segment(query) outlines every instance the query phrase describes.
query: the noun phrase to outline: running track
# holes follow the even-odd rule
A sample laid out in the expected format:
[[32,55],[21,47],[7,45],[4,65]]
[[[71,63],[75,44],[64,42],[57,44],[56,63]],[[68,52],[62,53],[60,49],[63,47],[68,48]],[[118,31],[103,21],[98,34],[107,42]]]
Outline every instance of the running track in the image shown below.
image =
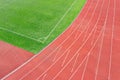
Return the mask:
[[16,47],[2,41],[0,41],[0,79],[15,69],[25,62],[33,56],[33,54],[31,53]]
[[67,30],[63,33],[54,41],[47,47],[37,55],[34,56],[29,60],[12,72],[4,77],[2,80],[120,80],[120,51],[120,0],[87,0],[87,1],[84,7],[81,12],[75,20]]

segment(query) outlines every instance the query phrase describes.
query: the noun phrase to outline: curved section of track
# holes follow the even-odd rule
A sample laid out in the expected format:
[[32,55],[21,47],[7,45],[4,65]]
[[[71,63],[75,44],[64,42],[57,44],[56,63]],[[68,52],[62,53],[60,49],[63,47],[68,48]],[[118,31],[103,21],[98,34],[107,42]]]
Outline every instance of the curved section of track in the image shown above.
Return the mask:
[[120,64],[119,65],[120,55],[120,48],[119,50],[120,44],[120,15],[120,1],[118,0],[87,0],[87,2],[84,7],[83,9],[76,19],[69,28],[54,41],[46,48],[39,54],[33,57],[28,61],[18,68],[3,78],[2,80],[120,80],[120,68],[119,70]]

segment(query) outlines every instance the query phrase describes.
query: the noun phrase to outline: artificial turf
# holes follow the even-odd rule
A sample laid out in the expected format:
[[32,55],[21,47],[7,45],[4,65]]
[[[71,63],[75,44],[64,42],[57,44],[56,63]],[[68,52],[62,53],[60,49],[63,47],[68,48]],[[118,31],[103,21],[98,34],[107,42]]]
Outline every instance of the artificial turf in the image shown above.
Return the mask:
[[47,0],[0,0],[0,39],[10,43],[27,50],[33,52],[33,53],[37,53],[50,43],[52,41],[62,32],[66,29],[75,18],[82,8],[86,0]]

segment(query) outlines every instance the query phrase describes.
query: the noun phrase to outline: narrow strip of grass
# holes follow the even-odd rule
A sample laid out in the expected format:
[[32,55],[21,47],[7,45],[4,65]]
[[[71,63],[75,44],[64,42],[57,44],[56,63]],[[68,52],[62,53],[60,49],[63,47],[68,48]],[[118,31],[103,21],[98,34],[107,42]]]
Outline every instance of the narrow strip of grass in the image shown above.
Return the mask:
[[0,31],[0,40],[3,40],[10,43],[22,48],[34,53],[38,53],[40,51],[52,41],[60,34],[68,27],[78,14],[84,5],[84,4],[86,0],[77,0],[77,1],[73,7],[65,17],[56,28],[52,34],[50,36],[45,42],[44,44],[36,42],[36,41],[28,39],[29,38],[22,37],[13,33],[7,31],[1,30]]

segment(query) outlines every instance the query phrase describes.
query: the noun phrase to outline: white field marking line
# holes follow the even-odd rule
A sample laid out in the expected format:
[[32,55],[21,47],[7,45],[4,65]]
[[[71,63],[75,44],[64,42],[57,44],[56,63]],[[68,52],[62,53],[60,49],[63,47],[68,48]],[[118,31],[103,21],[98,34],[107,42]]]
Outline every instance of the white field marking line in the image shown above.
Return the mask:
[[56,28],[61,22],[61,20],[62,22],[65,17],[73,7],[77,1],[78,0],[74,0],[70,7],[68,9],[65,13],[60,19],[51,31],[45,38],[47,38],[43,41],[45,42],[50,36],[54,31]]
[[114,33],[115,21],[115,12],[116,6],[115,8],[116,4],[116,0],[114,0],[114,9],[113,20],[112,31],[111,44],[110,57],[109,66],[108,79],[109,80],[111,79],[111,71],[112,59],[113,47],[113,41]]
[[63,59],[62,67],[63,67],[68,56],[70,52],[70,51],[69,49],[66,55],[64,61]]
[[56,53],[54,58],[53,59],[53,63],[56,59],[57,55],[61,50],[62,47],[60,47]]
[[[2,30],[7,31],[18,35],[32,40],[38,42],[40,42],[38,40],[27,36],[21,34],[11,30],[1,27],[0,28]],[[42,41],[41,40],[41,42],[42,42]]]
[[[54,66],[54,64],[64,55],[61,55],[49,68],[44,72],[41,74],[42,75],[38,77],[38,78],[42,76],[44,74],[53,66]],[[63,54],[65,54],[65,52],[67,52],[72,46],[73,45],[74,45],[77,40],[78,40],[82,34],[80,34],[78,38],[78,39],[76,39],[66,50]],[[39,63],[37,66],[33,68],[34,69],[29,72],[33,72],[33,70],[34,70],[41,65]],[[89,38],[92,34],[93,30],[94,32],[94,27],[92,32],[91,30],[91,33],[88,38],[89,40]],[[87,42],[83,43],[83,44],[81,48],[83,47],[83,45]],[[95,12],[95,11],[94,10],[94,12]],[[92,18],[93,18],[93,17],[92,16]],[[83,30],[83,32],[84,32],[84,31]],[[29,73],[28,72],[28,74],[29,74]],[[25,74],[25,76],[26,76],[26,75]]]
[[[31,70],[30,71],[30,72],[29,71],[26,75],[25,74],[22,78],[26,76],[34,70],[38,67],[39,67],[41,63],[36,66]],[[69,46],[63,54],[66,52],[67,52],[67,49],[68,50],[73,46],[71,45],[75,45],[74,44],[77,40],[77,39]],[[81,33],[78,38],[79,39],[82,34],[82,33]],[[90,18],[93,18],[94,15],[93,13],[93,16]],[[84,28],[84,31],[83,32],[86,30]],[[88,25],[90,23],[89,21]],[[94,12],[95,14],[95,9]],[[49,68],[46,70],[47,71]],[[96,4],[96,6],[97,6],[97,5]],[[95,8],[96,8],[96,7],[95,6]],[[87,27],[86,26],[86,28],[87,28]],[[61,57],[62,57],[62,56],[61,55]],[[55,61],[55,63],[56,63],[56,62]],[[91,19],[91,20],[92,20],[92,19]]]
[[[54,28],[51,31],[47,36],[43,38],[43,39],[45,38],[45,40],[41,41],[42,40],[36,39],[20,33],[20,32],[16,32],[17,31],[9,30],[10,29],[2,28],[0,27],[0,29],[16,34],[17,35],[36,41],[36,42],[41,42],[41,43],[44,43],[49,37],[60,23],[68,13],[72,9],[74,4],[76,3],[77,0],[74,0],[74,1],[65,13],[57,23]],[[42,39],[42,38],[41,39]]]
[[86,70],[88,63],[89,57],[88,55],[86,62],[85,61],[85,65],[82,75],[81,80],[84,80],[84,78]]
[[78,60],[78,58],[80,54],[79,53],[76,57],[75,61],[71,70],[71,72],[73,72],[75,67]]
[[[18,70],[20,69],[28,63],[39,55],[40,54],[37,54],[35,55],[27,61],[17,68],[11,72],[7,75],[2,78],[1,80],[4,80],[5,79],[14,73]],[[55,42],[54,41],[55,41],[68,30],[70,27],[69,27],[62,33],[52,42],[46,47],[41,51],[38,53],[40,53],[46,49],[51,45]],[[66,41],[67,41],[67,39],[71,36],[73,32],[64,40],[63,41],[60,46]],[[84,10],[84,7],[83,7],[79,14],[77,16],[73,21],[70,26],[72,25],[72,24],[83,10]],[[87,0],[85,3],[85,7],[87,4]],[[58,45],[57,49],[59,47]],[[87,10],[87,12],[86,15],[88,12]],[[51,53],[50,55],[52,55]],[[90,7],[89,8],[90,10]],[[75,32],[75,31],[74,30],[74,32]],[[43,61],[44,61],[44,60],[43,59]]]
[[[100,58],[101,58],[102,49],[104,48],[102,46],[103,46],[103,41],[104,41],[104,38],[105,36],[104,36],[105,35],[105,31],[104,32],[101,40],[100,50],[98,55],[98,61],[97,61],[96,72],[95,72],[95,80],[97,80],[97,74],[98,74],[99,64],[100,63]],[[109,0],[109,2],[108,2],[107,13],[106,13],[106,19],[105,19],[104,27],[107,26],[106,24],[108,19],[109,6],[110,7],[110,0]],[[104,29],[105,30],[105,29]]]
[[[88,40],[90,38],[90,35],[92,35],[93,32],[96,27],[96,25],[97,25],[99,18],[101,17],[99,16],[99,18],[98,18],[97,22],[96,22],[95,27],[93,29],[90,34],[89,37],[86,39],[86,41],[83,43],[83,45],[78,49],[78,51],[75,53],[75,55],[71,58],[71,60],[68,61],[68,62],[63,69],[61,69],[61,71],[55,76],[53,80],[58,76],[72,60],[75,57],[75,55],[79,54],[79,52]],[[99,14],[100,15],[100,14]]]

